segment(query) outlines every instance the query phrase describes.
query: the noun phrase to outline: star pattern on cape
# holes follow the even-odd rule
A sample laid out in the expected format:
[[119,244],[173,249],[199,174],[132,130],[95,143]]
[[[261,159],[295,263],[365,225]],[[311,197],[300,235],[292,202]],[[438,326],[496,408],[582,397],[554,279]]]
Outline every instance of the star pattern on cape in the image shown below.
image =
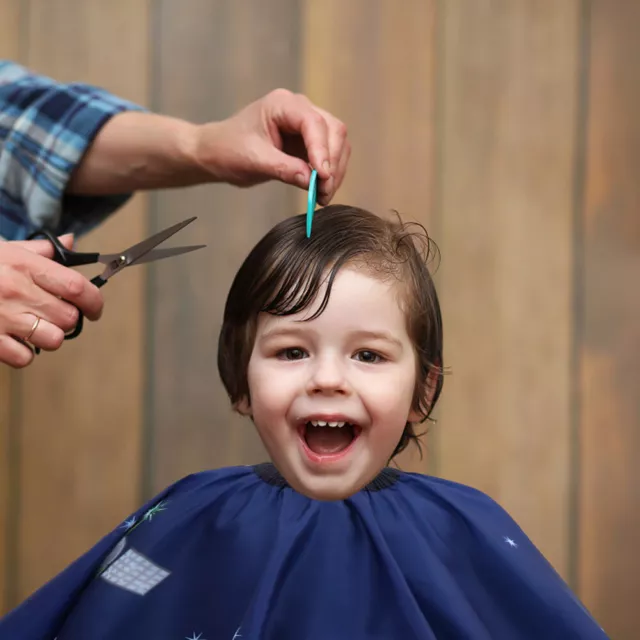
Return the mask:
[[145,513],[142,520],[147,520],[151,521],[153,517],[162,511],[166,510],[167,501],[161,501],[154,506]]

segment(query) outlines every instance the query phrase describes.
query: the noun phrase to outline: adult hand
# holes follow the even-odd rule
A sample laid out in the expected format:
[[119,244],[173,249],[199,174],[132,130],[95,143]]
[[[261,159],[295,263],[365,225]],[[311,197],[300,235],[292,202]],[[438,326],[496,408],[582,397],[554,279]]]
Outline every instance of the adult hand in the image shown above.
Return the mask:
[[[103,305],[102,293],[81,274],[54,262],[52,244],[45,240],[27,241],[0,242],[0,362],[19,368],[26,366],[33,360],[34,355],[31,349],[15,338],[24,340],[45,350],[56,350],[62,345],[65,333],[75,327],[78,319],[78,307],[89,320],[97,320],[101,316]],[[59,238],[67,248],[72,248],[73,236],[67,235]]]
[[274,179],[306,189],[309,183],[312,167],[318,171],[318,202],[323,205],[329,204],[344,178],[351,151],[345,125],[332,115],[311,103],[307,97],[278,88],[247,106],[226,120],[198,125],[176,118],[152,113],[124,112],[112,117],[100,131],[71,177],[67,189],[68,193],[93,195],[126,193],[141,190],[176,188],[212,182],[225,182],[238,186],[247,187]]
[[305,96],[278,89],[249,105],[225,121],[200,125],[195,155],[199,163],[219,180],[239,186],[250,186],[273,179],[308,189],[311,171],[309,164],[318,172],[318,202],[323,205],[328,204],[343,181],[351,151],[346,126],[335,117],[311,103]]

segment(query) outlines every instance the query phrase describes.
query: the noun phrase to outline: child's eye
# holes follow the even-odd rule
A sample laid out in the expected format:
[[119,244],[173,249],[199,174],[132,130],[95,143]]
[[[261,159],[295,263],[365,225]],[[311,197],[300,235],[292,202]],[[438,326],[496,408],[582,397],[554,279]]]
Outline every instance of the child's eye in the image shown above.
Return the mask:
[[298,360],[302,359],[306,356],[306,352],[300,348],[295,347],[293,348],[287,348],[280,351],[277,353],[278,358],[285,360]]
[[384,361],[384,358],[378,354],[372,351],[367,350],[363,350],[355,353],[355,358],[362,362],[371,364],[378,363]]

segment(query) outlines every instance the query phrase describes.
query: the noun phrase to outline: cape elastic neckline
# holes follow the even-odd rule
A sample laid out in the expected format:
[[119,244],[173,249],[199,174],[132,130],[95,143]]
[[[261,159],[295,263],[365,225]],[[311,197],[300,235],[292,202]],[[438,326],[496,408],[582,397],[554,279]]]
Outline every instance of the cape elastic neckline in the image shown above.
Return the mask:
[[[274,465],[270,462],[253,465],[254,471],[262,480],[271,485],[284,488],[290,486]],[[400,475],[400,471],[386,466],[374,480],[364,487],[363,491],[378,491],[393,486],[397,481]]]

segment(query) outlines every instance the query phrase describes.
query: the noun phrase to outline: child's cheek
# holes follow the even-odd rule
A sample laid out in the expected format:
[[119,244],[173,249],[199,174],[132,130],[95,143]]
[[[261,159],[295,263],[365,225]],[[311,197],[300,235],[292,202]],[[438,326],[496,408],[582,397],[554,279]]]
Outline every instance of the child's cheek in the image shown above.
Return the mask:
[[413,388],[408,386],[402,385],[397,383],[395,384],[389,383],[382,385],[378,385],[372,386],[370,395],[368,394],[367,410],[374,421],[382,421],[391,425],[398,423],[404,428],[410,411],[413,398]]
[[394,405],[403,404],[406,399],[412,397],[413,393],[413,386],[409,381],[399,377],[381,377],[368,380],[367,389],[366,393],[370,401],[379,404],[388,404],[390,403]]

